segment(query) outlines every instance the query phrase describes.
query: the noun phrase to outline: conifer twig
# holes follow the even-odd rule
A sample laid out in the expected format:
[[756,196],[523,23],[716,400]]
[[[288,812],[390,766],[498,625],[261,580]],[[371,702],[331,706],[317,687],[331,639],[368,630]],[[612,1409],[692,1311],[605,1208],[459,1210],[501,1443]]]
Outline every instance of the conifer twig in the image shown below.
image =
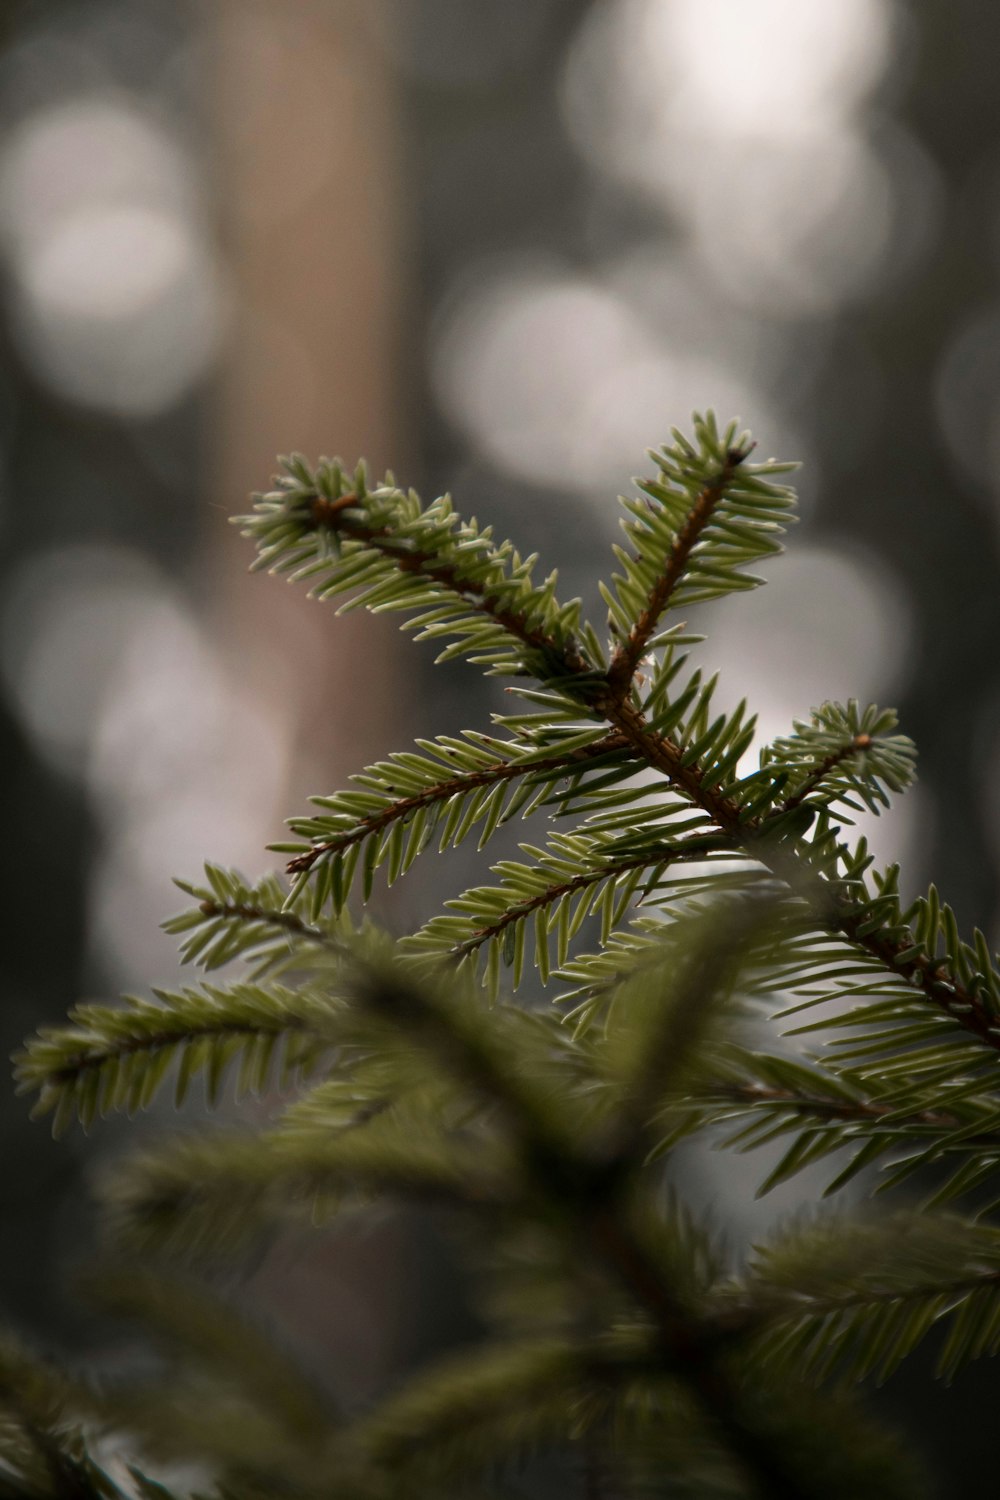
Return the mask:
[[866,751],[872,745],[872,737],[868,734],[857,734],[851,743],[831,753],[811,771],[796,792],[785,799],[781,804],[781,812],[786,813],[800,806],[822,782],[831,771],[854,755]]
[[837,931],[909,985],[920,989],[932,1004],[995,1053],[1000,1051],[1000,1023],[977,992],[930,955],[917,951],[912,941],[894,940],[870,928],[868,914],[859,916],[852,903],[796,853],[792,839],[777,843],[767,838],[770,822],[805,804],[811,785],[768,814],[748,815],[735,798],[709,783],[698,761],[685,764],[684,751],[673,739],[651,727],[640,708],[628,697],[627,686],[653,630],[656,613],[663,610],[696,544],[748,449],[730,449],[714,480],[702,488],[676,532],[671,553],[640,618],[616,652],[606,673],[598,676],[573,640],[567,643],[530,625],[524,613],[495,604],[479,580],[464,580],[458,568],[405,541],[395,548],[389,528],[368,525],[344,495],[331,502],[314,491],[309,500],[311,526],[330,527],[377,549],[403,572],[416,572],[440,584],[491,617],[521,643],[540,653],[548,669],[541,678],[576,685],[568,691],[621,735],[645,764],[660,772],[703,810],[750,857],[758,860],[810,902],[823,925]]
[[[758,1083],[741,1084],[725,1082],[711,1085],[704,1095],[697,1096],[735,1104],[774,1106],[828,1120],[878,1122],[899,1114],[895,1106],[874,1100],[824,1097]],[[963,1122],[955,1116],[940,1110],[925,1110],[907,1117],[907,1123],[924,1125],[935,1130],[948,1131],[960,1129]],[[978,1139],[987,1142],[997,1141],[1000,1137],[993,1135],[963,1137],[964,1142],[971,1144]]]
[[490,765],[444,779],[435,785],[401,798],[378,813],[361,816],[355,828],[317,843],[309,850],[291,859],[286,866],[287,873],[298,873],[310,869],[322,856],[338,854],[394,823],[407,818],[420,809],[449,799],[470,789],[491,785],[564,767],[568,775],[578,770],[581,764],[625,745],[624,737],[613,731],[592,745],[578,748],[567,754],[527,760],[497,761]]
[[788,847],[775,848],[759,836],[767,830],[768,818],[758,816],[740,820],[738,803],[706,784],[697,764],[682,766],[683,751],[673,741],[651,729],[638,708],[605,696],[595,700],[608,719],[628,740],[652,768],[660,770],[718,824],[746,854],[766,865],[773,873],[811,901],[820,920],[875,957],[885,967],[922,990],[933,1005],[995,1052],[1000,1052],[1000,1021],[989,1012],[980,995],[945,970],[942,960],[912,950],[913,944],[887,938],[877,931],[861,932],[867,917],[857,915],[847,901]]
[[657,866],[667,866],[688,860],[704,860],[710,847],[705,835],[696,835],[672,845],[665,845],[656,851],[655,858],[646,852],[639,856],[609,860],[563,882],[556,882],[524,901],[511,904],[497,921],[478,929],[466,939],[455,945],[451,951],[456,958],[472,952],[501,933],[508,927],[543,907],[549,906],[571,894],[634,870]]
[[[597,676],[575,644],[566,645],[545,632],[533,629],[517,611],[494,607],[481,583],[463,581],[457,569],[418,549],[394,550],[388,529],[364,525],[350,505],[314,496],[314,526],[329,525],[381,550],[403,571],[418,572],[471,601],[524,644],[542,653],[554,680],[580,682],[575,695],[610,724],[648,766],[659,771],[705,812],[749,856],[760,861],[813,905],[819,920],[851,941],[908,984],[919,988],[935,1008],[943,1011],[992,1051],[1000,1051],[1000,1026],[978,993],[949,973],[939,960],[914,950],[914,943],[887,938],[876,929],[863,932],[868,916],[859,916],[850,903],[796,853],[789,840],[779,847],[766,838],[771,820],[803,805],[818,778],[818,767],[807,785],[770,815],[747,815],[737,800],[708,783],[698,762],[684,763],[684,751],[674,740],[651,727],[639,707],[628,699],[627,685],[654,627],[655,619],[666,603],[728,483],[749,450],[733,449],[715,481],[703,487],[674,538],[676,545],[640,619],[603,676]],[[855,742],[855,751],[868,748]]]
[[316,492],[310,499],[310,523],[314,529],[332,530],[379,551],[403,573],[415,573],[453,592],[474,610],[487,615],[525,646],[551,660],[566,657],[571,673],[590,674],[593,670],[577,646],[568,652],[556,638],[532,626],[525,612],[498,604],[479,580],[463,576],[458,568],[406,541],[401,545],[389,527],[371,526],[352,511],[361,508],[357,494],[346,494],[331,502]]
[[293,911],[265,908],[251,903],[218,901],[210,898],[199,902],[199,910],[205,917],[252,923],[263,923],[277,927],[332,951],[343,957],[350,956],[351,949],[331,934],[305,921]]
[[895,1286],[846,1292],[840,1291],[807,1298],[797,1293],[785,1299],[775,1297],[769,1301],[756,1300],[731,1306],[719,1317],[718,1332],[735,1337],[755,1336],[778,1323],[800,1320],[804,1314],[820,1316],[886,1303],[901,1306],[909,1301],[956,1297],[985,1288],[1000,1286],[1000,1270],[984,1270],[973,1274],[963,1273],[924,1282],[905,1288]]
[[693,550],[738,467],[747,459],[755,444],[744,447],[734,447],[727,450],[725,462],[715,479],[704,487],[691,508],[684,524],[675,534],[670,553],[642,612],[633,625],[626,640],[619,644],[611,660],[606,679],[615,698],[621,700],[627,692],[639,663],[676,586],[683,574]]

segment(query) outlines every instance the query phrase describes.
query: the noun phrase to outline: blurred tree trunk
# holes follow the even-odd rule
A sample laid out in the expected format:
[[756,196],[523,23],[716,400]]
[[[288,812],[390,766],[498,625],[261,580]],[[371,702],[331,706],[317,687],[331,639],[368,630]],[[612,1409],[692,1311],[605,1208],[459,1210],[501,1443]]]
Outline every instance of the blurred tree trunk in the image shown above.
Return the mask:
[[[301,0],[280,6],[269,0],[217,0],[211,22],[217,206],[231,279],[231,331],[216,403],[213,491],[223,513],[244,509],[247,492],[267,486],[278,453],[337,454],[350,463],[364,454],[375,470],[406,467],[408,444],[399,386],[405,227],[400,221],[399,143],[393,89],[377,42],[382,0]],[[331,790],[364,761],[386,750],[402,695],[365,619],[363,647],[351,616],[339,621],[294,593],[245,577],[248,560],[215,512],[210,584],[218,606],[215,629],[233,667],[274,721],[288,726],[289,778],[276,787],[270,836],[310,792]],[[335,1368],[355,1394],[378,1380],[392,1351],[394,1299],[385,1289],[399,1285],[400,1232],[389,1223],[376,1238],[273,1252],[257,1273],[254,1290],[317,1355],[336,1346]]]

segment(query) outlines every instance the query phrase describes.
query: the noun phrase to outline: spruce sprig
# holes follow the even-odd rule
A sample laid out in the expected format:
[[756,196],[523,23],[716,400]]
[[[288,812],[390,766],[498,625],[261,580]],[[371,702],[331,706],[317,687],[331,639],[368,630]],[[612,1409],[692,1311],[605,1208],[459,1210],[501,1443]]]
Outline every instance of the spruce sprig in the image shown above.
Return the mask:
[[[889,1373],[932,1332],[943,1330],[942,1373],[1000,1346],[1000,1251],[988,1211],[1000,1194],[1000,971],[982,932],[966,941],[935,888],[906,904],[897,866],[875,871],[865,840],[844,836],[853,814],[880,811],[914,779],[914,750],[889,709],[822,703],[747,765],[757,728],[746,703],[720,708],[716,680],[688,662],[687,607],[761,582],[749,569],[777,552],[795,503],[781,463],[752,464],[750,436],[707,415],[652,455],[656,475],[622,502],[625,539],[607,586],[608,637],[556,596],[556,579],[440,498],[431,502],[334,461],[284,460],[284,474],[239,523],[258,549],[255,566],[302,581],[342,607],[401,611],[418,637],[510,679],[524,706],[483,729],[422,741],[367,768],[291,822],[287,875],[254,882],[214,865],[182,888],[193,904],[167,923],[188,963],[234,976],[113,1006],[84,1005],[25,1044],[17,1075],[57,1126],[148,1106],[169,1083],[179,1099],[201,1077],[208,1099],[285,1089],[293,1095],[257,1132],[197,1131],[115,1166],[104,1191],[116,1245],[154,1266],[145,1280],[118,1270],[119,1304],[163,1334],[178,1329],[192,1398],[170,1403],[156,1380],[95,1401],[71,1390],[28,1428],[10,1394],[19,1355],[0,1351],[0,1472],[38,1497],[111,1492],[65,1414],[113,1413],[153,1453],[179,1451],[214,1475],[215,1494],[389,1497],[483,1492],[497,1466],[543,1452],[610,1491],[823,1497],[918,1494],[911,1467],[834,1385]],[[484,1344],[414,1379],[358,1422],[304,1396],[291,1415],[257,1363],[267,1354],[199,1288],[164,1282],[160,1263],[229,1261],[274,1231],[364,1211],[374,1200],[420,1205],[460,1231],[487,1294]],[[786,1226],[734,1268],[663,1180],[675,1144],[707,1133],[732,1151],[768,1150],[760,1191],[824,1162],[831,1195],[851,1181],[887,1192],[934,1169],[927,1203],[882,1217],[821,1214]],[[390,884],[475,834],[482,849],[515,817],[547,823],[419,929],[394,942],[357,915],[380,877]],[[531,969],[560,1004],[544,1012],[508,1000]],[[160,1494],[143,1458],[131,1475],[142,1496]],[[764,1017],[794,1041],[762,1046]]]

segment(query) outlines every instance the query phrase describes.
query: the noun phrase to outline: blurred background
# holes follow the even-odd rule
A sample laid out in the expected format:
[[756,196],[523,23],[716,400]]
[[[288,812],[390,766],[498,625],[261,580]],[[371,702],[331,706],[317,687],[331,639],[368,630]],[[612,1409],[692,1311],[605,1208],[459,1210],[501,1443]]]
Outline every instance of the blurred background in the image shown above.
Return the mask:
[[[361,454],[429,495],[441,491],[561,569],[564,593],[590,600],[618,529],[614,496],[644,464],[644,450],[706,404],[750,424],[765,455],[801,458],[802,523],[768,588],[712,610],[707,656],[732,700],[747,692],[768,738],[827,696],[896,703],[921,752],[921,785],[877,830],[880,855],[903,858],[909,890],[934,876],[967,925],[1000,928],[1000,558],[1000,111],[995,82],[1000,12],[966,0],[945,7],[863,0],[6,0],[0,22],[0,758],[4,786],[2,1051],[76,1001],[177,980],[173,947],[157,923],[180,904],[169,877],[196,875],[205,856],[260,874],[284,817],[411,736],[483,724],[504,698],[467,668],[441,671],[383,620],[334,617],[279,582],[245,578],[248,551],[226,519],[270,479],[276,452]],[[431,1274],[434,1241],[386,1224],[376,1244],[273,1255],[256,1280],[311,1358],[338,1337],[347,1387],[369,1390],[428,1340],[446,1342],[463,1318]],[[58,1271],[89,1231],[86,1180],[96,1155],[120,1148],[116,1126],[57,1145],[1,1090],[0,1313],[45,1340],[85,1338]],[[995,1392],[982,1369],[930,1397],[938,1425],[919,1439],[943,1472],[986,1462]],[[417,874],[382,909],[401,928],[429,914]],[[921,1382],[907,1377],[887,1398],[925,1424]],[[389,1298],[363,1271],[372,1257],[391,1272]],[[737,1203],[737,1229],[758,1222]]]

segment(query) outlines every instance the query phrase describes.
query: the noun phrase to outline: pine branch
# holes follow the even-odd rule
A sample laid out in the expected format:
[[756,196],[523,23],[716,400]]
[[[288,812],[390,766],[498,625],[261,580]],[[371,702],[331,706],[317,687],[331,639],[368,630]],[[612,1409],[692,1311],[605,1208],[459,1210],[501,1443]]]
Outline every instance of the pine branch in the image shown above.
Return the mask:
[[[719,1083],[708,1097],[708,1102],[767,1111],[788,1112],[798,1116],[812,1117],[820,1121],[869,1124],[898,1120],[898,1112],[893,1106],[869,1099],[834,1098],[807,1094],[754,1082],[743,1085]],[[963,1123],[953,1114],[931,1110],[919,1112],[908,1119],[907,1124],[923,1126],[937,1133],[960,1129]],[[970,1144],[999,1144],[1000,1136],[985,1135],[970,1139]]]
[[[651,1320],[666,1368],[682,1370],[686,1387],[763,1496],[800,1500],[811,1493],[807,1480],[745,1412],[743,1400],[704,1324],[682,1300],[664,1267],[648,1252],[631,1210],[630,1180],[640,1157],[636,1152],[608,1154],[603,1141],[595,1152],[591,1143],[568,1131],[566,1120],[553,1121],[550,1104],[521,1069],[511,1069],[481,1024],[471,1029],[462,1011],[446,1010],[427,992],[404,981],[367,991],[367,1003],[405,1027],[459,1079],[471,1082],[498,1106],[519,1150],[522,1167],[547,1206],[547,1216],[559,1205],[565,1216],[565,1229],[573,1244],[587,1247],[598,1263],[607,1267]],[[630,1116],[625,1133],[617,1133],[623,1147],[646,1128],[643,1121],[635,1127]],[[718,947],[735,960],[734,932],[723,935]],[[648,1057],[643,1059],[640,1074],[648,1090]]]
[[[18,1069],[57,1124],[148,1104],[176,1061],[178,1095],[201,1073],[213,1102],[232,1064],[239,1091],[267,1087],[280,1060],[286,1076],[320,1075],[266,1132],[192,1137],[116,1168],[107,1194],[121,1239],[143,1254],[228,1255],[254,1235],[390,1198],[430,1206],[486,1242],[507,1326],[531,1327],[531,1344],[499,1338],[438,1377],[419,1371],[410,1390],[341,1435],[312,1404],[295,1440],[299,1397],[254,1339],[213,1320],[210,1307],[158,1299],[159,1326],[177,1332],[199,1383],[176,1405],[156,1389],[119,1393],[125,1418],[217,1466],[222,1494],[343,1495],[345,1500],[436,1496],[537,1441],[597,1434],[620,1461],[623,1482],[705,1483],[698,1493],[825,1500],[911,1494],[908,1480],[866,1435],[829,1391],[810,1405],[801,1377],[885,1375],[935,1326],[949,1323],[942,1368],[1000,1347],[1000,1231],[936,1214],[793,1227],[735,1276],[703,1229],[665,1192],[657,1158],[687,1134],[711,1127],[732,1150],[781,1143],[761,1191],[838,1152],[833,1191],[877,1161],[885,1187],[937,1163],[934,1204],[995,1189],[1000,1131],[1000,971],[982,932],[967,943],[934,888],[903,910],[897,866],[875,872],[864,840],[842,841],[847,813],[880,809],[913,779],[914,750],[886,709],[824,703],[739,773],[756,729],[745,703],[719,713],[714,679],[683,671],[689,635],[667,613],[758,583],[746,565],[776,552],[794,497],[771,479],[787,465],[749,465],[750,439],[705,417],[653,457],[659,473],[624,503],[622,569],[603,591],[615,644],[610,652],[526,557],[438,501],[297,458],[244,524],[266,566],[350,607],[405,611],[418,636],[516,679],[526,710],[496,719],[509,738],[465,732],[377,762],[292,824],[291,889],[207,865],[204,884],[184,886],[194,905],[168,923],[186,958],[210,970],[237,960],[251,965],[251,980],[77,1011],[27,1045]],[[472,887],[398,947],[346,910],[357,885],[366,901],[380,868],[391,885],[435,839],[442,850],[540,807],[577,825],[494,865],[497,884]],[[573,986],[575,1030],[527,1008],[483,1008],[482,981],[497,996],[502,964],[519,984],[533,928],[536,970]],[[795,1034],[833,1033],[820,1061],[746,1052],[730,1023],[778,996]],[[601,916],[601,952],[569,957],[588,916]],[[140,1313],[159,1293],[146,1281],[119,1291]],[[655,912],[620,932],[635,898]],[[137,1470],[143,1500],[165,1500]]]
[[795,721],[793,734],[777,740],[761,754],[762,772],[784,776],[787,793],[778,813],[787,813],[813,798],[825,805],[835,802],[855,810],[859,802],[876,814],[889,803],[886,791],[901,792],[912,782],[915,750],[908,738],[888,733],[897,726],[895,713],[870,706],[862,712],[854,699],[844,706],[827,702],[812,712],[808,722]]
[[334,1026],[335,1008],[326,997],[311,996],[301,990],[268,989],[246,984],[178,992],[155,991],[156,1002],[128,996],[122,1007],[83,1005],[70,1011],[69,1026],[42,1028],[15,1059],[19,1091],[37,1090],[36,1117],[53,1111],[53,1132],[59,1135],[75,1116],[85,1127],[111,1110],[135,1111],[149,1106],[174,1061],[179,1063],[175,1089],[176,1102],[182,1102],[194,1076],[204,1075],[209,1104],[217,1101],[226,1067],[240,1058],[239,1092],[262,1092],[281,1044],[281,1070],[285,1078],[313,1069],[341,1039]]
[[554,664],[568,660],[576,677],[595,670],[576,641],[579,601],[562,605],[555,599],[555,573],[539,586],[530,581],[534,558],[521,559],[509,543],[495,544],[489,527],[482,532],[474,521],[461,522],[445,495],[423,509],[415,493],[403,494],[388,475],[384,484],[370,490],[363,465],[349,478],[338,461],[323,460],[313,471],[299,455],[284,460],[285,472],[274,491],[256,498],[255,513],[235,520],[259,547],[255,567],[290,573],[291,578],[316,578],[312,592],[320,598],[339,593],[351,596],[341,608],[424,610],[410,625],[419,631],[418,638],[454,637],[438,660],[464,654],[495,672],[552,676]]
[[[626,874],[645,871],[652,862],[649,852],[636,857],[616,859],[609,858],[594,868],[566,880],[553,882],[525,900],[507,905],[502,916],[492,924],[476,929],[467,939],[453,944],[450,951],[454,957],[460,958],[502,934],[511,924],[520,922],[530,915],[563,901],[578,892],[607,881],[613,884]],[[724,849],[725,845],[707,836],[695,836],[683,841],[658,846],[652,857],[657,868],[687,861],[703,862],[710,851]],[[458,905],[463,898],[452,904]]]
[[[198,904],[198,914],[211,921],[246,924],[287,933],[323,948],[340,957],[345,957],[351,950],[328,932],[306,922],[294,912],[284,909],[275,909],[245,902],[235,903],[206,898]],[[189,950],[184,953],[185,962],[197,956],[204,967],[216,967],[222,962],[229,962],[228,957],[222,959],[202,951],[195,953]]]
[[[792,791],[788,804],[762,816],[752,812],[741,798],[713,783],[696,754],[657,729],[634,703],[622,697],[617,668],[600,678],[569,637],[524,624],[532,609],[518,611],[498,602],[507,586],[498,581],[485,582],[462,562],[440,560],[456,521],[449,509],[434,517],[430,535],[435,545],[422,544],[407,533],[406,519],[426,527],[429,515],[411,503],[401,526],[392,509],[405,499],[398,492],[368,492],[363,485],[345,491],[343,473],[335,466],[312,473],[296,460],[283,491],[262,502],[263,518],[250,518],[249,528],[262,545],[261,562],[274,562],[289,545],[288,527],[294,518],[297,536],[310,529],[330,527],[387,557],[403,579],[430,569],[429,580],[455,594],[470,594],[494,613],[501,626],[537,652],[528,667],[604,718],[644,764],[660,771],[726,834],[799,892],[809,893],[820,921],[834,926],[906,982],[920,986],[928,999],[995,1052],[1000,1044],[993,1017],[975,992],[938,972],[939,966],[914,948],[906,936],[893,939],[874,929],[864,930],[872,920],[871,910],[858,911],[829,881],[818,880],[787,837],[779,850],[767,846],[782,830],[782,820],[808,809],[808,798]],[[670,581],[662,602],[675,590],[683,557],[692,563],[697,543],[723,493],[714,470],[715,485],[702,483],[692,499],[683,489],[659,497],[667,520],[679,520],[669,539],[684,536],[676,565],[659,576]],[[695,449],[681,445],[666,462],[670,471],[683,475],[720,458],[728,480],[737,470],[711,425],[698,428],[703,451],[695,464]],[[784,493],[758,481],[759,495],[752,488],[734,498],[735,505],[763,507],[764,526],[774,526],[773,506],[787,504]],[[629,641],[649,645],[650,592],[638,619],[629,626]],[[469,540],[470,553],[481,566],[484,539],[477,534]],[[396,596],[391,592],[377,602],[408,607],[408,595]],[[632,647],[625,646],[618,662],[632,662]],[[378,510],[388,493],[392,496],[387,515]],[[826,778],[843,764],[840,759],[825,768]],[[874,747],[861,741],[855,752],[866,754]],[[764,532],[756,539],[762,547],[771,547]],[[732,564],[721,568],[732,585]]]
[[836,1373],[859,1380],[872,1373],[883,1381],[945,1317],[951,1324],[938,1360],[939,1373],[950,1378],[964,1362],[1000,1348],[1000,1236],[994,1226],[971,1225],[943,1216],[902,1214],[879,1222],[821,1220],[799,1226],[761,1250],[745,1281],[743,1305],[735,1304],[733,1323],[752,1333],[765,1360],[794,1360],[795,1369],[816,1380]]
[[[909,928],[898,935],[885,931],[870,902],[857,903],[844,896],[838,882],[817,875],[805,855],[792,841],[774,841],[773,832],[781,827],[776,817],[749,817],[738,801],[705,784],[697,764],[685,765],[682,748],[650,728],[639,711],[627,703],[618,708],[604,701],[606,716],[650,766],[663,772],[673,784],[684,791],[738,847],[765,866],[809,904],[822,927],[837,930],[912,989],[917,987],[931,1004],[993,1052],[1000,1051],[1000,1007],[992,1003],[992,990],[981,988],[984,971],[979,969],[980,985],[975,987],[921,949]],[[973,975],[955,934],[951,955]],[[995,973],[991,962],[986,976]]]
[[164,931],[182,937],[180,952],[182,960],[212,971],[241,958],[252,963],[251,978],[274,977],[285,970],[325,972],[356,959],[360,946],[374,938],[370,927],[354,928],[347,913],[339,910],[332,918],[313,905],[315,920],[308,923],[300,913],[291,909],[289,893],[276,878],[270,876],[251,886],[239,872],[205,864],[206,884],[175,880],[175,884],[194,900],[195,905],[162,923]]
[[[678,1293],[678,1279],[670,1276],[672,1255],[665,1264],[649,1251],[631,1209],[630,1180],[643,1153],[636,1147],[649,1129],[643,1097],[650,1102],[658,1083],[652,1073],[671,1040],[682,1054],[684,1032],[699,1023],[695,1001],[715,1007],[726,994],[721,971],[708,974],[698,992],[690,984],[677,1002],[678,1022],[656,1025],[658,1043],[641,1055],[633,1088],[626,1091],[625,1115],[613,1134],[610,1154],[606,1139],[596,1144],[562,1126],[554,1138],[548,1109],[522,1077],[497,1068],[498,1055],[484,1045],[482,1030],[454,1032],[440,1026],[434,1005],[420,990],[409,991],[405,1013],[428,1027],[428,1043],[459,1075],[472,1076],[503,1110],[521,1148],[521,1159],[548,1205],[562,1204],[571,1243],[588,1247],[597,1262],[607,1268],[652,1321],[664,1367],[683,1371],[684,1384],[762,1496],[801,1500],[812,1492],[807,1479],[749,1415],[707,1326]],[[761,920],[760,904],[750,901],[725,931],[715,930],[715,954],[729,970],[738,964],[741,941]],[[706,958],[705,948],[693,947],[689,972],[692,980]],[[389,1002],[398,1015],[398,998]]]
[[704,773],[696,761],[686,762],[684,748],[669,737],[652,729],[639,708],[629,702],[618,702],[611,687],[608,694],[595,699],[594,705],[632,747],[642,762],[665,775],[669,782],[684,793],[705,811],[722,830],[732,835],[740,830],[740,806],[734,798],[720,795],[717,789],[706,783]]
[[[368,796],[371,802],[384,804],[376,810],[351,819],[352,809],[346,796],[312,799],[344,821],[352,820],[353,825],[330,837],[320,837],[311,847],[289,861],[286,867],[289,874],[307,871],[321,858],[335,856],[401,822],[407,823],[417,814],[445,804],[456,806],[469,792],[489,788],[521,778],[533,785],[541,779],[547,789],[553,771],[573,776],[589,760],[604,759],[624,746],[622,737],[613,733],[598,737],[593,744],[542,757],[517,745],[510,746],[521,758],[499,759],[433,782],[387,803],[385,793],[394,790],[388,776],[398,779],[401,771],[424,771],[424,764],[413,767],[417,757],[397,757],[354,779],[376,784],[377,790]],[[293,819],[292,829],[314,839],[331,819]],[[401,872],[424,844],[435,828],[433,822],[421,826],[421,838],[413,854],[400,857]],[[498,801],[485,826],[483,842],[489,837],[502,819],[503,803]],[[452,838],[457,843],[473,816],[458,823]],[[480,816],[486,810],[480,802],[475,809]],[[359,793],[351,793],[351,801],[357,803]],[[468,754],[469,746],[461,745],[462,752]],[[438,749],[423,742],[422,748]],[[452,741],[452,754],[459,753]],[[508,748],[493,740],[497,748]]]
[[354,1120],[326,1134],[273,1131],[252,1136],[226,1131],[209,1136],[177,1139],[153,1153],[132,1157],[106,1185],[103,1194],[113,1243],[131,1256],[164,1255],[221,1266],[272,1238],[276,1228],[315,1229],[337,1216],[386,1200],[427,1209],[484,1215],[496,1224],[517,1202],[517,1185],[511,1178],[508,1159],[493,1149],[486,1157],[482,1139],[450,1138],[402,1098],[380,1108],[360,1108]]
[[[739,467],[747,458],[755,445],[749,442],[744,445],[728,447],[721,470],[702,489],[679,529],[674,533],[665,564],[650,590],[646,604],[630,630],[627,639],[619,644],[612,657],[606,677],[612,692],[622,699],[628,691],[640,662],[676,587],[687,569],[693,552]],[[640,553],[632,559],[633,566],[646,562]]]
[[[332,531],[380,552],[403,574],[413,574],[432,581],[459,597],[463,603],[484,614],[528,648],[545,658],[556,658],[564,647],[557,638],[534,625],[529,611],[504,604],[490,588],[458,563],[441,563],[439,551],[423,549],[416,544],[403,545],[388,525],[373,525],[357,514],[361,508],[359,496],[347,494],[331,505],[318,493],[313,499],[310,512],[311,524],[316,528]],[[588,670],[582,655],[573,654],[574,670]]]
[[615,654],[612,681],[613,697],[624,698],[644,651],[663,642],[665,637],[655,634],[660,617],[668,607],[685,607],[700,600],[754,587],[763,580],[742,571],[746,564],[781,551],[777,539],[794,505],[793,492],[766,479],[795,465],[745,465],[752,446],[748,433],[737,435],[737,424],[732,422],[721,436],[712,413],[694,419],[694,443],[674,428],[672,445],[650,454],[659,470],[658,479],[639,482],[644,500],[623,499],[623,529],[634,550],[614,549],[624,572],[614,575],[614,590],[600,586],[609,610],[609,626],[622,642]]
[[[758,1197],[808,1167],[836,1154],[851,1153],[848,1161],[827,1184],[822,1196],[831,1196],[866,1169],[888,1156],[892,1159],[877,1190],[894,1186],[931,1164],[952,1163],[948,1178],[934,1190],[934,1202],[943,1203],[981,1186],[995,1174],[994,1160],[1000,1145],[1000,1106],[982,1107],[974,1101],[964,1109],[901,1109],[898,1102],[844,1092],[842,1074],[818,1077],[825,1090],[782,1086],[756,1078],[710,1080],[666,1105],[659,1120],[664,1131],[661,1152],[683,1137],[709,1126],[723,1128],[722,1147],[746,1152],[791,1136],[791,1145],[759,1184]],[[806,1071],[786,1059],[754,1057],[747,1072],[758,1071],[765,1078]]]
[[404,1389],[361,1424],[357,1442],[391,1472],[443,1474],[459,1459],[472,1468],[480,1466],[485,1437],[490,1452],[518,1452],[557,1438],[565,1426],[567,1410],[581,1409],[580,1423],[586,1428],[602,1414],[598,1407],[590,1419],[586,1416],[587,1397],[596,1386],[610,1394],[641,1374],[662,1374],[662,1363],[640,1338],[538,1338],[506,1344],[493,1344],[439,1363],[422,1383]]
[[781,804],[781,810],[786,813],[800,806],[820,788],[831,772],[854,757],[870,749],[873,743],[872,736],[866,733],[859,733],[847,744],[833,750],[811,770],[794,793],[784,798]]

